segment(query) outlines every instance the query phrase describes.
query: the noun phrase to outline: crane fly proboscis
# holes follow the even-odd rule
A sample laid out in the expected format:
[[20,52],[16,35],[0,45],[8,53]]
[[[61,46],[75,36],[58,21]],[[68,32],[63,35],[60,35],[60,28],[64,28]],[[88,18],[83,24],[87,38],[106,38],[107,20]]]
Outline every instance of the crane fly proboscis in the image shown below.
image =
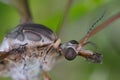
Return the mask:
[[[13,80],[39,80],[40,75],[43,74],[44,80],[51,80],[50,75],[49,77],[48,73],[54,65],[60,58],[61,57],[66,57],[64,58],[70,61],[73,60],[78,56],[81,56],[92,61],[93,62],[97,63],[101,63],[102,61],[102,55],[96,52],[89,50],[83,49],[83,48],[87,43],[89,38],[90,38],[97,33],[102,30],[106,27],[111,23],[119,18],[120,18],[120,13],[113,16],[107,20],[97,27],[88,32],[88,34],[79,41],[73,40],[71,40],[65,43],[61,43],[61,40],[52,30],[41,24],[37,24],[32,21],[32,17],[31,16],[30,11],[28,8],[27,0],[20,0],[24,2],[23,9],[25,12],[21,13],[22,15],[22,19],[20,24],[14,29],[4,37],[3,41],[0,47],[0,75],[3,76],[8,76],[12,77]],[[72,0],[68,0],[68,5],[64,14],[63,22],[65,19],[66,15],[69,11],[69,9],[71,5]],[[18,8],[19,11],[22,12],[21,9]],[[63,23],[62,21],[61,24]]]

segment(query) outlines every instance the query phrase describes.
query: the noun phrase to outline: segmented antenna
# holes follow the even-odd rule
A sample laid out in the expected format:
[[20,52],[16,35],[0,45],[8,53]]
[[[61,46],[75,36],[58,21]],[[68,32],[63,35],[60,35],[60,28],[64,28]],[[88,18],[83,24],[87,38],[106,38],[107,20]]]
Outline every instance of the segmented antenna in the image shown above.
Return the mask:
[[88,36],[90,32],[94,29],[96,24],[101,20],[102,20],[104,16],[106,11],[104,11],[101,17],[96,20],[90,28],[87,33],[86,36]]

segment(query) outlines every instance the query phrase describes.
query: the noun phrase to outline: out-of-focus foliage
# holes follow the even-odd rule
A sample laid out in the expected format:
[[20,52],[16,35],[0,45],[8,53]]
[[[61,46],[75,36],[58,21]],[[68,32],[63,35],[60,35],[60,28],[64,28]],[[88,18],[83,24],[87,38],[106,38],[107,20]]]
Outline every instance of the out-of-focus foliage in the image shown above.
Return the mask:
[[[94,64],[87,61],[80,57],[79,57],[73,61],[70,62],[66,60],[62,60],[61,62],[56,65],[50,73],[51,73],[52,80],[119,80],[120,78],[120,48],[120,36],[119,38],[120,30],[120,26],[119,28],[120,23],[120,19],[119,19],[104,30],[94,36],[89,40],[93,42],[98,46],[97,49],[98,50],[94,49],[91,45],[89,45],[85,48],[90,49],[91,49],[95,51],[99,52],[103,54],[103,63],[101,64]],[[62,32],[63,37],[62,35],[61,38],[63,43],[72,39],[79,40],[85,35],[87,31],[94,22],[103,14],[104,10],[106,10],[106,13],[104,17],[96,26],[96,27],[107,19],[111,16],[119,12],[120,12],[120,1],[118,0],[73,0],[73,3],[70,11],[68,15],[67,20],[64,25],[64,29]],[[38,23],[46,25],[54,31],[56,31],[56,29],[61,19],[63,12],[65,8],[65,5],[68,0],[29,0],[30,7],[35,23]],[[11,6],[0,2],[0,40],[2,41],[4,35],[11,29],[18,25],[20,20],[20,17],[16,10]],[[0,78],[0,80],[9,80],[9,78]],[[3,1],[10,1],[8,0],[0,0]]]

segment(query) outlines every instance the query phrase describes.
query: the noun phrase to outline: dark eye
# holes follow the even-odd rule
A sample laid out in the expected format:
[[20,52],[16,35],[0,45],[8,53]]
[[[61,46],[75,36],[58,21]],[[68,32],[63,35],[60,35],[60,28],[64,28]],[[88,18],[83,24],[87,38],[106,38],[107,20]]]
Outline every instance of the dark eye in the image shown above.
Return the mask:
[[79,43],[75,40],[71,40],[70,43],[74,44],[78,44]]
[[75,59],[77,55],[74,49],[72,48],[68,48],[67,50],[66,48],[65,54],[66,55],[64,55],[67,60],[71,60]]

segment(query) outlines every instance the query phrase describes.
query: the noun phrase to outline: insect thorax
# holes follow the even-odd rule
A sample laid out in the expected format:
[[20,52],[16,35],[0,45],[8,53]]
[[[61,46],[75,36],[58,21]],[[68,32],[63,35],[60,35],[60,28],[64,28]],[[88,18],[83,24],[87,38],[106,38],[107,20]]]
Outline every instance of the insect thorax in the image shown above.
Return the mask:
[[10,74],[14,80],[20,80],[18,79],[26,80],[29,78],[28,80],[35,80],[39,79],[39,75],[41,74],[41,71],[49,71],[52,67],[56,61],[56,60],[59,55],[60,54],[55,54],[58,52],[52,48],[50,48],[54,42],[57,38],[55,34],[49,29],[42,25],[36,24],[25,24],[23,25],[19,25],[5,37],[2,44],[0,48],[0,51],[6,51],[11,53],[6,59],[7,63],[6,68]]

